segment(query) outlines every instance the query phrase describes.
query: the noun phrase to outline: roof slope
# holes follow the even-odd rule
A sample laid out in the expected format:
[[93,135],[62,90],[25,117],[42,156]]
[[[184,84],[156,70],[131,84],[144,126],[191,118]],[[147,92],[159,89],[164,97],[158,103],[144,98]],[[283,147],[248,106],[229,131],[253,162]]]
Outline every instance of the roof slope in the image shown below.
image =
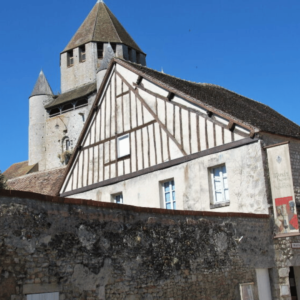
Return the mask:
[[53,107],[57,105],[65,103],[72,100],[78,99],[82,97],[84,97],[96,91],[96,83],[94,82],[95,83],[87,84],[85,85],[67,92],[60,95],[53,101],[44,107],[47,108],[45,109]]
[[16,163],[12,165],[3,173],[5,176],[5,177],[7,180],[27,174],[38,171],[38,164],[33,165],[29,166],[28,163],[28,161],[26,161],[22,162]]
[[141,52],[143,52],[128,33],[117,19],[109,9],[103,2],[97,2],[87,17],[64,50],[63,52],[67,51],[74,48],[92,41],[97,42],[103,42],[122,43],[135,49]]
[[210,84],[189,82],[148,68],[137,64],[119,59],[114,59],[121,61],[122,65],[126,64],[130,67],[145,74],[158,81],[166,88],[170,88],[175,89],[197,100],[205,105],[216,109],[244,123],[260,130],[277,134],[292,136],[298,138],[300,137],[300,128],[297,124],[286,118],[265,104],[255,101],[216,85]]
[[30,96],[30,97],[40,95],[53,95],[52,89],[51,88],[42,70],[41,71],[38,78],[33,90]]
[[64,168],[59,168],[48,171],[38,172],[15,178],[8,180],[7,184],[10,189],[21,191],[25,191],[38,193],[46,195],[54,196],[58,193],[58,189],[63,179],[64,172],[66,167],[62,167]]

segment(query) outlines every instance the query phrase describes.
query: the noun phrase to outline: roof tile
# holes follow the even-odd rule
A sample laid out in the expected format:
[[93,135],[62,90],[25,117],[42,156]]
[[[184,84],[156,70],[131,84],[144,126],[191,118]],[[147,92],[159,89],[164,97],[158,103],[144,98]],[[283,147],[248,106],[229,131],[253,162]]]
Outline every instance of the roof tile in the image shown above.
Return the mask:
[[63,52],[73,49],[81,45],[91,42],[103,42],[118,43],[122,43],[139,51],[143,52],[128,33],[117,19],[109,9],[103,2],[97,2],[89,14],[66,47]]
[[217,85],[202,83],[196,83],[180,79],[131,62],[119,59],[114,59],[120,61],[139,71],[160,82],[167,88],[175,89],[188,96],[193,98],[208,107],[214,108],[237,120],[239,120],[243,123],[259,130],[267,132],[300,138],[300,126],[283,116],[273,109],[266,105],[235,93]]

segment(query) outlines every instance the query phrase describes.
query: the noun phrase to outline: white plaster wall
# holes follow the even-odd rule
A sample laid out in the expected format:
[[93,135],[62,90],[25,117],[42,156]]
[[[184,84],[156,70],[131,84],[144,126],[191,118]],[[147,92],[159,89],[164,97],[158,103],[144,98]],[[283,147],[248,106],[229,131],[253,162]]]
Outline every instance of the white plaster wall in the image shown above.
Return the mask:
[[46,112],[44,106],[51,102],[54,99],[50,96],[46,95],[41,95],[37,96],[29,97],[29,156],[28,154],[29,160],[29,166],[34,164],[39,163],[39,168],[40,170],[44,168],[45,146],[45,130]]
[[71,90],[87,83],[96,81],[97,57],[97,44],[92,42],[87,44],[86,45],[86,62],[79,62],[79,48],[75,48],[73,51],[74,59],[74,65],[70,67],[67,66],[67,52],[61,54],[61,92],[64,93],[67,91]]
[[[74,198],[89,199],[108,202],[111,202],[111,195],[121,192],[123,193],[124,204],[146,207],[163,207],[162,199],[161,195],[162,189],[160,182],[170,179],[174,179],[176,192],[177,209],[206,211],[227,212],[238,212],[264,214],[268,213],[267,203],[260,142],[200,158],[166,169],[154,172],[111,185],[75,195],[69,197]],[[222,164],[225,163],[227,168],[230,204],[229,206],[214,208],[210,206],[211,193],[210,189],[209,168]]]
[[[87,106],[74,110],[68,112],[58,116],[46,119],[46,131],[45,152],[46,150],[45,159],[45,170],[47,170],[58,167],[63,165],[58,157],[59,153],[61,155],[63,151],[62,145],[64,138],[68,137],[71,142],[71,149],[75,147],[77,143],[79,137],[87,118],[92,105],[95,98],[95,93],[89,97]],[[82,114],[84,115],[85,121],[83,122]]]

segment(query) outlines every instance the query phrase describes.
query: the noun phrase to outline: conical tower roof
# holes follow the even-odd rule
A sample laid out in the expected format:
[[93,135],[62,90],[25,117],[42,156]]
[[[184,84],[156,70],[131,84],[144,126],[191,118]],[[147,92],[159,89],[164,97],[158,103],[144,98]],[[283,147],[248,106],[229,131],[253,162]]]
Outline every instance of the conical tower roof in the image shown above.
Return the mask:
[[53,95],[52,89],[51,88],[42,70],[41,71],[38,78],[33,90],[30,96],[30,97],[40,95]]
[[98,1],[82,24],[66,47],[63,52],[70,50],[87,43],[92,42],[103,42],[118,43],[122,43],[143,53],[143,52],[128,33],[117,19],[102,0]]

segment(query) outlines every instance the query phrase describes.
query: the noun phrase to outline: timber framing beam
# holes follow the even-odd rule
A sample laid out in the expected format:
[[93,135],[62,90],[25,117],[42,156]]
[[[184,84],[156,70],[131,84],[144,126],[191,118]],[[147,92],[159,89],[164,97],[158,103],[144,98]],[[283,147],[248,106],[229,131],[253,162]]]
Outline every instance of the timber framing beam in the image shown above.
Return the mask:
[[120,182],[126,180],[140,176],[145,175],[149,173],[168,168],[203,157],[232,149],[251,144],[259,141],[259,139],[247,138],[240,140],[223,145],[212,148],[199,152],[192,154],[160,164],[125,175],[106,180],[81,188],[69,192],[61,193],[60,196],[65,197],[77,194],[82,193],[98,188],[106,186]]

